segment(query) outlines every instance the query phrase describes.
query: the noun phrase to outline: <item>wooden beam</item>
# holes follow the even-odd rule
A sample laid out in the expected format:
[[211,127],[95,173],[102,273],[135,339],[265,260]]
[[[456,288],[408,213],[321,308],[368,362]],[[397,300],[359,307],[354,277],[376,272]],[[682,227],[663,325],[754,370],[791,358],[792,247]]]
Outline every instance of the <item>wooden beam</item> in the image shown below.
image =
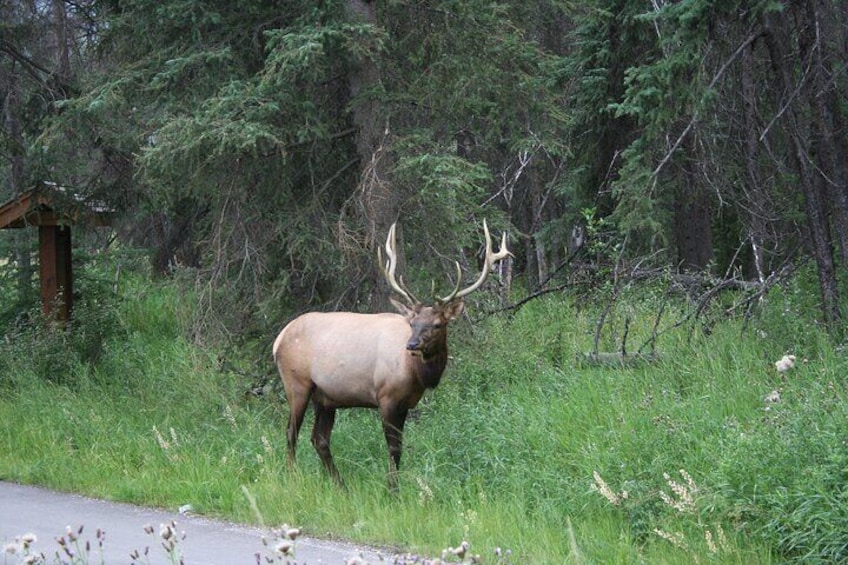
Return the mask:
[[54,308],[59,308],[55,313],[57,319],[64,322],[69,319],[72,307],[72,289],[71,232],[69,226],[61,226],[41,225],[39,229],[39,254],[41,289],[42,311],[46,316],[54,313]]
[[56,257],[56,235],[58,228],[54,226],[41,226],[39,229],[39,254],[40,276],[42,311],[46,316],[51,313],[57,294],[58,286],[56,268],[57,264]]
[[58,228],[57,235],[57,274],[58,292],[60,296],[60,311],[57,317],[64,322],[70,320],[73,303],[73,287],[71,231],[71,227],[67,225]]
[[20,221],[29,209],[31,200],[31,192],[27,192],[12,200],[0,206],[0,228],[13,227],[19,227],[15,223]]

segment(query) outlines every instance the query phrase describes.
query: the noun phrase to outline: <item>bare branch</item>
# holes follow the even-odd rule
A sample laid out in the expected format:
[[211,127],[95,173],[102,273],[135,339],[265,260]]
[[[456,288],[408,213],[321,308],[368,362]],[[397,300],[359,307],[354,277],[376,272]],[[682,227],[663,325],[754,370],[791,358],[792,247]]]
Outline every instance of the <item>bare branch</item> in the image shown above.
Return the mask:
[[[657,177],[661,171],[670,159],[673,154],[679,147],[692,129],[699,118],[699,111],[696,107],[689,122],[672,146],[652,173],[652,177]],[[742,52],[757,37],[757,33],[751,33],[740,45],[716,73],[707,88],[705,92],[711,91],[715,85],[732,63]]]

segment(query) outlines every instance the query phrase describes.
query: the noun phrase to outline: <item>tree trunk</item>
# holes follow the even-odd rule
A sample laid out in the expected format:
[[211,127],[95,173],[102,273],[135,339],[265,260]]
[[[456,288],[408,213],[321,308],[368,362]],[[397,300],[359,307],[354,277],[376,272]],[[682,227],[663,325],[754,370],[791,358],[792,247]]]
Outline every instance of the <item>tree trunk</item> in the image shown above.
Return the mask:
[[[785,13],[771,13],[764,20],[765,38],[774,69],[785,100],[786,108],[783,118],[787,124],[786,129],[790,144],[789,157],[796,171],[804,200],[804,209],[807,219],[810,251],[816,261],[822,302],[822,313],[825,322],[832,330],[840,317],[838,288],[827,213],[825,209],[826,198],[822,176],[814,173],[810,162],[811,148],[805,143],[812,135],[812,125],[804,121],[804,113],[795,111],[794,103],[787,102],[798,87],[793,79],[793,69],[789,67],[804,57],[787,55],[785,47],[792,45]],[[807,29],[800,31],[799,45],[810,44],[810,35],[815,31]]]
[[806,24],[802,31],[800,44],[802,60],[811,60],[811,70],[806,93],[810,105],[812,122],[812,155],[815,160],[815,176],[822,185],[826,200],[825,205],[831,209],[830,226],[843,264],[848,260],[848,190],[846,169],[848,165],[844,127],[836,85],[837,78],[833,70],[832,61],[837,60],[839,66],[844,66],[844,59],[840,60],[834,52],[834,43],[839,43],[835,28],[837,16],[834,12],[832,3],[819,0],[811,0],[806,3]]
[[757,87],[755,83],[754,47],[752,42],[744,50],[741,60],[742,72],[741,79],[744,110],[745,178],[743,187],[744,193],[744,212],[747,216],[746,223],[752,250],[750,266],[746,265],[743,272],[748,276],[752,270],[761,284],[765,279],[765,261],[763,245],[767,238],[766,218],[770,217],[768,199],[761,185],[759,166],[760,156],[760,147],[758,123]]
[[682,169],[684,191],[675,198],[674,207],[674,230],[680,267],[686,271],[701,271],[707,268],[714,258],[712,235],[712,216],[710,195],[698,180],[697,164],[695,160],[692,140],[694,134],[690,133],[684,143],[685,150]]
[[[373,99],[371,94],[380,84],[380,73],[375,60],[365,57],[355,63],[348,76],[348,84],[352,107],[352,117],[354,125],[357,129],[356,146],[360,164],[359,198],[364,224],[367,250],[376,251],[384,240],[390,226],[396,220],[398,205],[390,179],[391,163],[386,143],[388,134],[388,124],[381,114],[378,101]],[[377,25],[376,3],[368,0],[346,0],[347,17],[354,22]],[[380,270],[374,261],[367,261],[368,278],[372,281],[371,287],[374,291],[374,307],[382,310],[388,307],[388,293]]]
[[[21,94],[19,77],[16,71],[18,66],[12,63],[9,71],[4,78],[6,93],[3,107],[4,127],[10,147],[8,154],[9,170],[4,189],[4,199],[16,197],[26,190],[26,166],[24,142],[19,115],[21,108]],[[23,231],[17,230],[12,239],[13,256],[17,269],[17,283],[18,299],[22,304],[27,303],[33,294],[32,281],[33,270],[31,256],[30,238]]]
[[547,279],[548,273],[548,265],[546,249],[544,243],[538,235],[544,225],[546,205],[548,199],[543,182],[533,167],[528,176],[528,180],[530,185],[532,204],[532,218],[531,233],[534,233],[533,242],[538,279],[536,285]]
[[821,39],[821,23],[818,19],[817,0],[808,0],[804,5],[806,20],[801,26],[798,43],[801,61],[810,61],[810,76],[804,87],[810,109],[811,123],[807,131],[810,140],[810,148],[803,153],[797,127],[795,138],[798,149],[798,159],[806,170],[809,184],[802,184],[809,192],[805,193],[808,214],[814,239],[826,323],[833,328],[840,317],[838,289],[833,244],[835,235],[840,248],[846,247],[843,243],[845,214],[841,204],[844,199],[844,182],[842,195],[836,197],[837,190],[834,184],[840,181],[834,177],[834,139],[829,124],[834,108],[830,108],[825,101],[828,78],[822,65],[822,51],[826,49],[826,42]]
[[65,0],[53,0],[52,4],[56,42],[56,51],[57,63],[56,74],[59,80],[60,89],[64,89],[70,82],[71,76],[70,53],[68,22]]

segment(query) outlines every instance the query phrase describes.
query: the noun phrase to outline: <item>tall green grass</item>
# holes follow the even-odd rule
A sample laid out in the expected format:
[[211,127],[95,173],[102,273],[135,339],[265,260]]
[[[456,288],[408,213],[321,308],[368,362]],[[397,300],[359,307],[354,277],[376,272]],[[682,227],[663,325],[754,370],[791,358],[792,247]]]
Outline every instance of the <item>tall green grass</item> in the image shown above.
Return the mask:
[[[286,466],[284,428],[287,410],[278,387],[259,397],[249,393],[258,379],[274,371],[270,359],[248,376],[232,368],[249,366],[189,342],[180,322],[190,316],[191,297],[166,284],[127,281],[122,297],[80,307],[78,322],[100,328],[101,332],[34,329],[8,336],[0,353],[0,477],[124,501],[172,507],[190,503],[197,512],[248,522],[257,519],[241,487],[253,496],[267,525],[296,524],[315,536],[338,536],[431,556],[464,540],[489,563],[496,563],[495,547],[509,563],[690,563],[696,560],[721,563],[834,562],[848,559],[843,533],[848,531],[846,358],[797,307],[791,287],[774,294],[761,316],[744,329],[733,319],[711,325],[709,335],[693,324],[660,335],[657,361],[625,367],[589,366],[578,357],[591,350],[599,310],[561,296],[535,300],[511,316],[493,316],[474,324],[462,319],[451,328],[452,361],[440,387],[428,394],[407,424],[399,497],[390,496],[386,487],[387,454],[377,414],[360,409],[339,414],[333,437],[333,452],[349,489],[339,490],[327,479],[309,442],[310,419],[304,426],[295,469]],[[624,296],[601,339],[602,350],[619,347],[624,314],[630,317],[631,350],[650,336],[657,300]],[[788,350],[799,357],[797,368],[779,376],[772,363]],[[660,325],[669,328],[686,307],[680,304]],[[779,390],[779,403],[764,399]]]

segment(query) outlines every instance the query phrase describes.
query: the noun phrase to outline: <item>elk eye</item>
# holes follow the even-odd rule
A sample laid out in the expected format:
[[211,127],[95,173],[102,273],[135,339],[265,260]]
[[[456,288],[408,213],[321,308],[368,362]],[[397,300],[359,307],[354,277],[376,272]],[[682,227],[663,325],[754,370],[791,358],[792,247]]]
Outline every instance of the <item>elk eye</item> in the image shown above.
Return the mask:
[[433,329],[441,329],[443,326],[443,324],[441,323],[436,323],[432,325]]

